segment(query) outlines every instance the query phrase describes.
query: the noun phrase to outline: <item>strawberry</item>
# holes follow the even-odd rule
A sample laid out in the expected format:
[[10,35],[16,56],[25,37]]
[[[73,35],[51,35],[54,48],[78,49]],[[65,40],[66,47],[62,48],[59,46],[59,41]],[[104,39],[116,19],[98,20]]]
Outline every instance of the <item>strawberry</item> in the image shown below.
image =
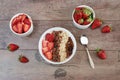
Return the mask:
[[43,48],[48,46],[48,41],[46,40],[42,40],[42,46]]
[[22,16],[22,19],[20,20],[24,21],[27,16],[24,14],[20,15]]
[[96,18],[91,26],[92,29],[95,29],[101,26],[102,25],[102,21],[100,19]]
[[52,50],[54,47],[54,43],[52,42],[48,42],[48,46],[49,50]]
[[85,8],[81,9],[83,10],[83,18],[85,19],[89,17],[92,13],[89,9]]
[[54,40],[54,34],[47,33],[45,37],[46,40],[50,42],[53,42]]
[[98,57],[102,59],[106,59],[106,54],[104,50],[100,49],[96,49]]
[[78,22],[78,24],[82,25],[84,23],[84,19],[79,19]]
[[78,20],[82,18],[82,13],[80,12],[79,14],[77,13],[74,14],[74,18],[77,23],[78,23]]
[[28,17],[26,17],[23,22],[26,24],[31,25],[31,23]]
[[19,32],[20,34],[23,32],[23,28],[22,23],[19,22],[17,25],[18,30],[18,34]]
[[14,51],[18,49],[20,47],[17,45],[12,43],[10,44],[9,44],[7,48],[8,48],[9,51]]
[[101,31],[103,33],[108,33],[112,31],[112,28],[109,26],[107,25],[103,27]]
[[30,29],[30,25],[24,24],[23,27],[24,25],[23,30],[25,32],[26,32]]
[[49,48],[48,47],[44,47],[43,49],[42,47],[42,51],[44,54],[49,51]]
[[17,18],[14,18],[12,21],[12,26],[16,25],[18,23]]
[[26,56],[20,55],[19,57],[19,61],[22,63],[26,63],[30,61],[29,60]]
[[15,31],[17,33],[18,33],[18,29],[16,25],[15,24],[12,28],[14,32]]
[[86,25],[90,23],[91,22],[85,21],[84,21],[83,25]]
[[52,52],[50,51],[46,53],[45,54],[46,58],[50,60],[52,59]]

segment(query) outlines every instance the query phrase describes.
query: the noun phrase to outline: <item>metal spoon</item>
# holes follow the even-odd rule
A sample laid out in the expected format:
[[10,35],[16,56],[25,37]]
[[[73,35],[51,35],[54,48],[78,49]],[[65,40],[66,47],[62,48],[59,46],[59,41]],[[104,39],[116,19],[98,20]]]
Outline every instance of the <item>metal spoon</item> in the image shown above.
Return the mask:
[[88,38],[84,35],[82,35],[81,34],[80,41],[83,46],[85,46],[85,50],[86,49],[89,61],[90,64],[93,69],[95,68],[94,65],[94,63],[91,57],[87,46],[88,42]]

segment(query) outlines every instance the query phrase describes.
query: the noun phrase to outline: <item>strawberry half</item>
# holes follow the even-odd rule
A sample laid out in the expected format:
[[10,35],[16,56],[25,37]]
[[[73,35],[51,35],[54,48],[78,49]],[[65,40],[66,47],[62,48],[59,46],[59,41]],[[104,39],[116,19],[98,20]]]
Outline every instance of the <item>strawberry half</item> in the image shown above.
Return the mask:
[[49,50],[49,48],[48,47],[44,47],[43,49],[42,47],[42,51],[44,54],[48,52]]
[[43,48],[48,46],[48,41],[46,40],[42,40],[42,46]]
[[53,42],[54,40],[54,34],[50,33],[52,34],[48,33],[47,33],[45,37],[46,40],[50,42]]
[[101,31],[103,33],[108,33],[112,31],[112,28],[108,25],[107,25],[103,27]]
[[105,51],[101,49],[96,49],[98,57],[102,59],[106,59],[107,58],[106,55]]
[[23,27],[21,22],[20,22],[17,24],[18,32],[19,33],[21,34],[23,31]]
[[9,44],[7,48],[8,48],[9,51],[14,51],[18,49],[20,47],[17,45],[12,43],[10,44]]
[[26,32],[30,29],[30,25],[26,24],[23,24],[23,31]]
[[46,53],[45,54],[46,58],[50,60],[52,59],[52,52],[50,51]]
[[16,25],[13,25],[12,30],[13,28],[13,32],[14,30],[17,34],[18,33],[18,29]]
[[100,19],[96,18],[91,26],[92,29],[95,29],[101,26],[102,25],[102,21]]
[[48,42],[48,46],[49,50],[52,50],[54,47],[54,43],[52,42]]
[[26,63],[30,61],[29,60],[26,56],[20,55],[19,57],[19,61],[22,63]]

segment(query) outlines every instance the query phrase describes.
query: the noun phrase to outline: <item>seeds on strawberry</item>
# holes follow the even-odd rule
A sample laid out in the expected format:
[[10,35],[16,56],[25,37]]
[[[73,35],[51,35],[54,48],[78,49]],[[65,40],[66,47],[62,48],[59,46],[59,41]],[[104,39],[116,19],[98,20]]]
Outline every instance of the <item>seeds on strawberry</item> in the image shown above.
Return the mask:
[[18,49],[20,47],[16,44],[10,43],[12,44],[9,44],[7,48],[8,48],[9,51],[14,51]]
[[108,25],[107,25],[103,27],[101,31],[103,33],[108,33],[112,31],[112,28]]
[[107,57],[105,51],[101,49],[96,49],[98,57],[102,59],[106,59]]
[[51,51],[54,47],[54,43],[52,42],[48,42],[48,47]]
[[19,57],[19,61],[22,63],[26,63],[30,61],[29,60],[26,56],[20,55]]
[[100,19],[96,18],[91,26],[92,29],[95,29],[101,26],[102,25],[102,21]]

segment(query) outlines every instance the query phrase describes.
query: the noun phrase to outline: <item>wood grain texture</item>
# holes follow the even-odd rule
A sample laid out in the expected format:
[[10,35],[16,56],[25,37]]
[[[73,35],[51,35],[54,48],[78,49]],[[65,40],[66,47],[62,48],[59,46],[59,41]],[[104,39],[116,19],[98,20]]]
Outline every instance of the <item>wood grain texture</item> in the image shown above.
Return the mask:
[[46,0],[15,0],[11,2],[11,0],[0,0],[0,8],[1,12],[0,13],[1,17],[0,19],[3,20],[9,19],[9,21],[11,17],[17,13],[22,12],[29,14],[33,19],[34,20],[71,20],[71,16],[73,9],[77,6],[84,4],[90,6],[95,10],[96,14],[96,16],[105,20],[120,20],[120,7],[119,9],[120,5],[119,6],[120,2],[119,0],[106,0],[108,1],[102,0],[88,0],[90,1],[86,0],[74,0],[76,1],[68,0],[48,0],[50,1]]
[[6,49],[7,45],[12,42],[18,44],[20,47],[20,49],[38,49],[38,45],[39,39],[43,32],[50,28],[55,27],[61,26],[62,27],[67,29],[72,32],[75,37],[77,41],[78,50],[84,50],[84,48],[80,43],[79,38],[81,34],[86,34],[88,36],[89,40],[89,44],[88,46],[90,50],[95,50],[97,48],[102,48],[106,50],[120,50],[120,32],[119,34],[120,29],[120,25],[119,21],[104,21],[104,24],[102,25],[111,24],[113,28],[113,31],[111,33],[107,34],[101,33],[101,28],[95,29],[97,30],[92,30],[89,28],[85,30],[80,30],[73,26],[72,21],[34,21],[34,30],[32,34],[28,37],[20,37],[15,35],[10,31],[9,26],[9,21],[0,21],[1,26],[0,33],[1,34],[0,37],[0,49]]
[[[0,71],[0,80],[36,80],[49,80],[47,79],[54,80],[62,80],[60,79],[67,80],[79,80],[77,79],[86,80],[100,80],[98,79],[104,80],[108,79],[112,80],[115,79],[119,79],[119,74],[117,70],[119,69],[118,65],[119,66],[117,58],[118,56],[118,51],[108,51],[106,52],[108,57],[106,60],[102,60],[97,57],[94,51],[90,51],[90,53],[92,57],[95,64],[95,68],[94,70],[90,68],[88,61],[87,56],[85,51],[77,51],[76,54],[73,59],[68,62],[68,63],[61,65],[52,65],[47,63],[42,59],[37,50],[19,50],[14,52],[10,52],[6,50],[0,50]],[[18,59],[18,58],[20,54],[22,54],[26,56],[30,59],[30,62],[25,64],[19,62]],[[59,69],[61,70],[56,72],[56,70],[59,70]],[[66,75],[62,75],[65,73],[66,71]],[[59,71],[63,70],[62,71],[62,72]]]

